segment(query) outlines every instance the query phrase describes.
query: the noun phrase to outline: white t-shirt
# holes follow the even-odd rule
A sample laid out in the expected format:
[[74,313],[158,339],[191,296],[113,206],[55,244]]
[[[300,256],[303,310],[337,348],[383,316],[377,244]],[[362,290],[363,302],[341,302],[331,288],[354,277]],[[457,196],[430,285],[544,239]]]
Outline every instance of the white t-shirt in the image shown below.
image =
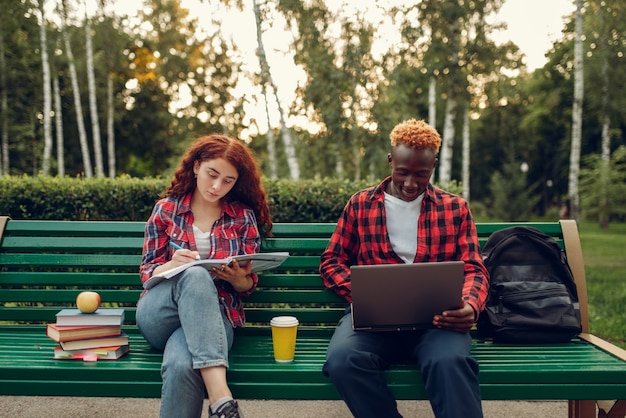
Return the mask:
[[194,225],[193,224],[193,229],[197,250],[199,254],[202,259],[206,258],[209,253],[211,246],[210,238],[211,232],[204,232]]
[[425,193],[423,193],[414,200],[409,202],[399,199],[385,192],[384,199],[386,214],[386,223],[389,237],[392,247],[398,256],[403,259],[406,263],[413,263],[417,249],[417,236],[418,220],[421,210],[421,206]]

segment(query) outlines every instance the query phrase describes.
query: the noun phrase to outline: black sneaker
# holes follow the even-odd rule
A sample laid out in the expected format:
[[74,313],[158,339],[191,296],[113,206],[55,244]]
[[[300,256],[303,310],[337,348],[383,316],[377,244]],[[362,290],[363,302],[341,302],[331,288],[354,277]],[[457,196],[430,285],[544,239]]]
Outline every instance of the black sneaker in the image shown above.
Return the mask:
[[210,413],[208,418],[244,418],[243,414],[242,414],[236,401],[235,400],[231,400],[220,406],[220,407],[214,414],[210,407],[209,409]]

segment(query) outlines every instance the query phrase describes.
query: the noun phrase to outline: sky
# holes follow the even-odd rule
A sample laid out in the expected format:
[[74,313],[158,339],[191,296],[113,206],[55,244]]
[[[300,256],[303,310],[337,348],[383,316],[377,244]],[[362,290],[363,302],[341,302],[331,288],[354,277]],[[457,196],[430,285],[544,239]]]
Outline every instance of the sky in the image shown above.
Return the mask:
[[507,23],[508,29],[497,34],[492,38],[498,42],[512,40],[526,55],[526,63],[530,71],[543,66],[547,61],[544,55],[551,47],[554,40],[558,39],[564,24],[563,17],[573,14],[575,10],[575,6],[572,0],[505,0],[497,19]]

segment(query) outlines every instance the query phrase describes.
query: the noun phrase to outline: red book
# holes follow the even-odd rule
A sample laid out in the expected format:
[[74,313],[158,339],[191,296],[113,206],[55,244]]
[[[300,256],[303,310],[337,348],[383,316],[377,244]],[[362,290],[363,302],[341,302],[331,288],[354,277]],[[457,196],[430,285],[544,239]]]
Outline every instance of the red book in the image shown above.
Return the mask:
[[46,330],[46,335],[53,340],[57,342],[63,342],[95,338],[120,335],[121,333],[121,325],[103,326],[60,326],[53,323],[48,323]]

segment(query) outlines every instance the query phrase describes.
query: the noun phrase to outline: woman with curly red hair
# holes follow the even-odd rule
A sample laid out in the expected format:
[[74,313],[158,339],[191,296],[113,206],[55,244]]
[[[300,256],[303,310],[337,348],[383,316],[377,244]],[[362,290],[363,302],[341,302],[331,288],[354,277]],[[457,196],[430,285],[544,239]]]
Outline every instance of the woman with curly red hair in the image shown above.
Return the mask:
[[[228,352],[233,342],[234,328],[243,326],[245,321],[242,298],[251,294],[257,286],[258,279],[250,263],[242,267],[235,261],[231,264],[208,271],[202,267],[192,267],[173,280],[164,280],[143,294],[137,305],[137,324],[142,334],[152,346],[164,352],[162,368],[163,381],[160,417],[201,417],[205,392],[209,393],[209,417],[243,417],[227,383]],[[154,275],[200,258],[220,259],[235,255],[260,252],[261,232],[271,234],[272,223],[265,192],[261,184],[259,167],[249,149],[241,142],[224,135],[214,134],[197,139],[185,153],[164,196],[157,202],[146,225],[140,275],[143,283]]]

